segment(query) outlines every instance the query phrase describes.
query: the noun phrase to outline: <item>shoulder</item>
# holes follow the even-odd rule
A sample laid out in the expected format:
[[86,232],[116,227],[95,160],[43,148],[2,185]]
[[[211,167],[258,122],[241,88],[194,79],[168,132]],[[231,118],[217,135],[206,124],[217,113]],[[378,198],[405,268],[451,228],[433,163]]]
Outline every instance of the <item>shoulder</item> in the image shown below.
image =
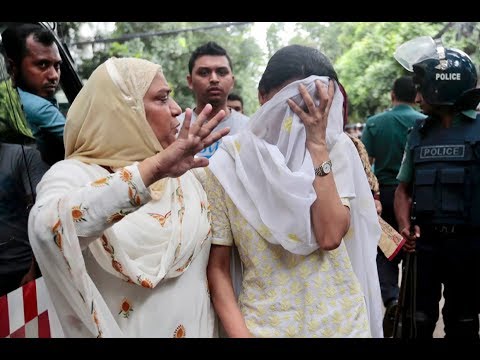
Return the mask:
[[371,116],[367,118],[366,123],[367,124],[374,125],[384,118],[390,116],[389,111],[385,111]]
[[21,99],[24,110],[27,116],[43,117],[41,116],[51,116],[52,111],[53,112],[61,114],[60,110],[52,103],[46,99],[36,95],[26,92],[22,91],[23,95],[21,95]]
[[54,106],[52,103],[45,99],[29,92],[18,89],[21,100],[23,105],[26,106],[39,107],[46,106],[51,105],[49,106]]
[[232,110],[230,115],[227,120],[238,122],[241,122],[245,124],[251,119],[249,117],[241,113]]
[[94,164],[89,164],[73,159],[64,159],[53,164],[45,175],[45,180],[56,178],[62,178],[69,182],[73,185],[84,184],[89,181],[98,178],[98,170],[94,170],[99,166]]

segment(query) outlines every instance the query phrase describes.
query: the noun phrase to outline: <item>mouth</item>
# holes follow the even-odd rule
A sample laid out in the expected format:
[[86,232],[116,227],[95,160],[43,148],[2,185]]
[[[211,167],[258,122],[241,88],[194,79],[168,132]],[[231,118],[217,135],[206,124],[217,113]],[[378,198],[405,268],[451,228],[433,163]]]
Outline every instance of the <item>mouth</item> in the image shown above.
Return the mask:
[[219,94],[223,91],[219,88],[210,88],[206,91],[209,93],[215,94]]

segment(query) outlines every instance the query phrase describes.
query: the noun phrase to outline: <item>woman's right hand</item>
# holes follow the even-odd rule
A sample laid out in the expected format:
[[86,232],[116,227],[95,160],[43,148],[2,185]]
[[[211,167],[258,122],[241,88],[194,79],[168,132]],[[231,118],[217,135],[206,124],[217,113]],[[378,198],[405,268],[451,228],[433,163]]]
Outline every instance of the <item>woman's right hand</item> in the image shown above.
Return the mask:
[[184,121],[176,141],[162,151],[155,155],[142,161],[139,165],[139,170],[145,185],[148,186],[164,177],[179,177],[189,170],[195,168],[208,166],[209,162],[207,158],[199,157],[195,157],[196,154],[229,133],[230,128],[225,128],[218,131],[212,132],[215,127],[222,121],[225,116],[225,111],[219,111],[212,119],[208,120],[208,116],[213,108],[208,103],[197,117],[196,121],[191,125],[192,110],[187,107]]

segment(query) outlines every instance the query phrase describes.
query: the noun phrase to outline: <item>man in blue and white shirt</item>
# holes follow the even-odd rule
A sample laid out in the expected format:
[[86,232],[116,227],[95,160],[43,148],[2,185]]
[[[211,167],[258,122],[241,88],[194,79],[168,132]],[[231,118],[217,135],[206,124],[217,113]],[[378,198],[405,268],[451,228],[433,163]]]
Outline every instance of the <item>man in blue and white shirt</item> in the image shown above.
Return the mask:
[[[227,99],[228,95],[233,88],[235,79],[232,70],[232,63],[225,49],[214,42],[208,42],[195,50],[192,54],[189,61],[189,74],[187,78],[189,88],[193,91],[196,101],[196,106],[193,110],[192,115],[192,123],[196,120],[196,116],[202,111],[206,104],[212,104],[212,110],[209,116],[211,118],[221,110],[225,111],[226,115],[224,119],[214,130],[217,131],[226,127],[230,128],[230,135],[237,133],[247,125],[249,118],[240,113],[230,109],[227,105]],[[197,155],[203,157],[210,158],[218,148],[221,140],[199,152]],[[182,125],[186,113],[184,112],[177,117]]]
[[56,100],[54,96],[59,84],[61,57],[53,35],[47,30],[36,24],[22,24],[7,28],[2,34],[2,41],[12,79],[18,90],[28,124],[32,131],[43,160],[50,165],[64,158],[63,132],[65,123],[65,117],[60,111]]

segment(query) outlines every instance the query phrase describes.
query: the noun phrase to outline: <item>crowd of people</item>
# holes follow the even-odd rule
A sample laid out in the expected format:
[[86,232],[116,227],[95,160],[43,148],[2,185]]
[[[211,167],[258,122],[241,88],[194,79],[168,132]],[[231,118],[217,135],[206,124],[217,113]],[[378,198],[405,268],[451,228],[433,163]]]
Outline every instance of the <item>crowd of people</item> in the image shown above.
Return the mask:
[[[65,118],[61,117],[53,97],[59,81],[61,59],[54,43],[37,25],[22,25],[9,28],[2,35],[5,57],[37,144],[32,147],[0,143],[1,189],[1,222],[8,247],[0,243],[0,296],[41,275],[45,282],[65,337],[326,337],[373,338],[390,337],[398,326],[403,337],[431,338],[438,318],[438,302],[444,285],[445,306],[443,310],[446,337],[479,339],[480,285],[480,243],[477,230],[480,226],[480,143],[476,109],[480,99],[475,66],[467,55],[431,39],[434,48],[419,47],[417,38],[398,47],[394,58],[415,75],[396,78],[391,93],[392,109],[368,118],[362,130],[348,131],[348,95],[328,57],[313,47],[298,45],[284,46],[270,58],[258,84],[259,108],[250,118],[243,114],[243,98],[234,92],[235,80],[233,62],[224,48],[211,40],[191,52],[186,80],[195,98],[195,108],[182,110],[171,96],[172,90],[160,64],[137,58],[110,58],[97,67],[74,100]],[[400,264],[416,286],[398,287]]]

